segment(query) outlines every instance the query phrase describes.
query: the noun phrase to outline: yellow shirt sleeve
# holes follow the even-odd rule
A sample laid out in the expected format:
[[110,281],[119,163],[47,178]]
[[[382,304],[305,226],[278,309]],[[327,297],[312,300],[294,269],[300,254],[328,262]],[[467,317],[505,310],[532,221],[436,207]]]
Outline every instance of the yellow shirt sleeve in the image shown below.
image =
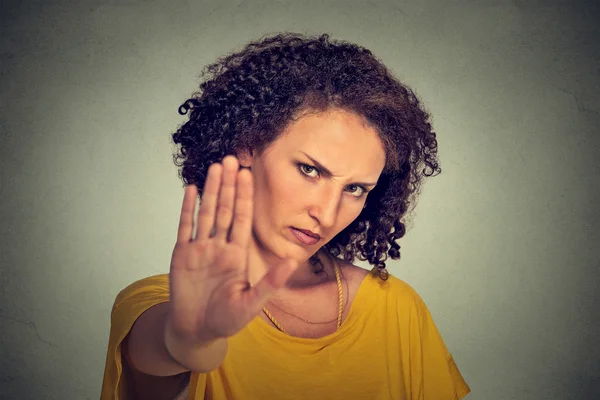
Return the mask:
[[134,282],[119,293],[114,303],[111,314],[111,323],[108,347],[101,393],[101,400],[126,400],[128,391],[127,382],[123,377],[123,367],[121,349],[121,344],[131,329],[134,323],[140,315],[153,306],[169,300],[169,292],[168,275],[157,275]]
[[431,314],[425,303],[415,290],[403,281],[392,278],[403,287],[398,298],[398,317],[401,332],[400,347],[403,352],[410,353],[401,355],[405,361],[410,378],[406,383],[411,389],[411,399],[435,400],[439,399],[454,400],[460,400],[470,393],[470,389],[459,370],[440,333],[436,326]]

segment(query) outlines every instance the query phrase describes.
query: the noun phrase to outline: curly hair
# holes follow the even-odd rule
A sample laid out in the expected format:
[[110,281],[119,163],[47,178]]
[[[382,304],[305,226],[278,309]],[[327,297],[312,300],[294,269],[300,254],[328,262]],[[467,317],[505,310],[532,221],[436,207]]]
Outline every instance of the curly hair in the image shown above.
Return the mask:
[[386,280],[388,275],[385,264],[386,258],[400,259],[400,246],[395,242],[406,234],[403,218],[414,206],[424,178],[437,175],[441,172],[438,160],[436,135],[429,121],[429,116],[412,90],[398,81],[371,51],[356,44],[330,39],[328,33],[312,37],[294,33],[282,33],[251,42],[240,51],[228,54],[202,69],[200,89],[180,106],[179,113],[190,117],[171,136],[178,149],[172,159],[179,168],[179,176],[185,184],[195,184],[202,191],[210,164],[221,161],[227,154],[237,154],[240,149],[260,154],[284,131],[288,124],[305,112],[322,112],[331,109],[341,109],[362,116],[379,135],[386,152],[385,166],[375,187],[368,196],[364,208],[358,217],[323,247],[331,255],[352,263],[357,258],[377,267],[382,280]]

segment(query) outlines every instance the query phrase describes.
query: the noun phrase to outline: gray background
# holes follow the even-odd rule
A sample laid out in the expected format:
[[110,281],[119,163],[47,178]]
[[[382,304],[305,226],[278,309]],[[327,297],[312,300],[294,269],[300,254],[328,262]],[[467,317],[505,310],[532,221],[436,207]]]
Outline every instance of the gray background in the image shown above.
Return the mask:
[[403,81],[414,88],[432,114],[444,173],[427,183],[402,246],[402,260],[389,265],[391,272],[414,286],[427,303],[472,392],[469,399],[600,399],[599,247],[600,46],[598,2],[516,1],[308,1],[175,2],[165,1],[39,1],[1,2],[0,248],[1,399],[94,399],[99,397],[113,300],[119,290],[134,280],[168,270],[183,190],[171,160],[170,134],[183,120],[176,108],[196,88],[202,66],[262,35],[285,30],[313,33],[324,32],[371,48]]

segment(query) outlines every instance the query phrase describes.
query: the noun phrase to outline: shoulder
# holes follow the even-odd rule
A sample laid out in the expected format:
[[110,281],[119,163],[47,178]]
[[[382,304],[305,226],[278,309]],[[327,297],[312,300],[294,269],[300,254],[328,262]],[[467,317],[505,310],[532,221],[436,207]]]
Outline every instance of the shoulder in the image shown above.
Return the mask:
[[345,264],[343,271],[350,282],[355,281],[354,285],[357,287],[363,283],[365,295],[376,304],[386,303],[388,311],[392,309],[397,309],[403,313],[410,311],[420,314],[427,313],[428,311],[424,301],[417,291],[407,282],[389,272],[386,281],[380,278],[376,267],[372,267],[370,270],[349,264]]
[[169,274],[161,274],[140,279],[131,283],[121,290],[116,297],[115,302],[115,306],[117,306],[128,298],[147,295],[159,295],[169,291]]
[[367,269],[348,263],[341,261],[339,264],[341,270],[345,278],[352,282],[356,282],[360,283],[367,279],[374,281],[376,286],[389,292],[403,296],[410,297],[420,298],[420,297],[414,288],[405,281],[389,273],[387,280],[380,279],[378,273],[376,266],[369,269]]
[[389,274],[388,278],[386,282],[392,291],[397,294],[404,297],[417,299],[422,301],[421,297],[415,289],[407,282],[395,276],[396,275]]
[[339,265],[341,271],[345,278],[349,280],[349,281],[358,280],[362,281],[370,272],[369,270],[363,268],[346,262],[340,261],[338,265]]
[[168,274],[162,274],[144,278],[131,283],[119,292],[115,299],[112,310],[111,315],[112,322],[118,325],[124,324],[127,326],[146,310],[157,304],[169,301],[169,281]]
[[387,281],[390,299],[396,302],[400,306],[413,308],[420,312],[427,312],[427,308],[423,299],[417,291],[407,282],[391,274],[389,274]]
[[338,265],[340,269],[343,278],[347,281],[348,285],[348,289],[352,297],[356,294],[358,290],[361,286],[365,279],[367,279],[370,272],[369,270],[365,269],[343,261],[339,261]]
[[115,398],[123,396],[129,384],[119,384],[128,380],[125,374],[131,371],[123,361],[121,347],[135,322],[141,314],[155,305],[169,301],[169,284],[168,275],[163,274],[147,277],[136,281],[128,285],[117,294],[111,314],[111,322],[104,376],[102,386],[102,398]]
[[424,303],[421,297],[411,285],[405,281],[389,273],[387,280],[383,280],[379,277],[378,272],[376,267],[367,269],[348,263],[342,262],[338,263],[343,276],[347,280],[349,287],[350,293],[357,293],[359,288],[363,287],[363,291],[373,300],[379,302],[383,301],[388,302],[393,302],[404,307],[418,307],[420,310],[426,308]]

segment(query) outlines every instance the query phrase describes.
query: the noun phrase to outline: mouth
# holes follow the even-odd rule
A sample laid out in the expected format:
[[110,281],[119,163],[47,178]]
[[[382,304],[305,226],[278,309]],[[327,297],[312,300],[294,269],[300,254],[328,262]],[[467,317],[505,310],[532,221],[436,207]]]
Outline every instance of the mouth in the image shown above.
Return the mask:
[[296,238],[302,243],[306,245],[313,245],[317,243],[321,238],[318,234],[314,234],[313,232],[296,228],[294,227],[290,227],[290,229]]

